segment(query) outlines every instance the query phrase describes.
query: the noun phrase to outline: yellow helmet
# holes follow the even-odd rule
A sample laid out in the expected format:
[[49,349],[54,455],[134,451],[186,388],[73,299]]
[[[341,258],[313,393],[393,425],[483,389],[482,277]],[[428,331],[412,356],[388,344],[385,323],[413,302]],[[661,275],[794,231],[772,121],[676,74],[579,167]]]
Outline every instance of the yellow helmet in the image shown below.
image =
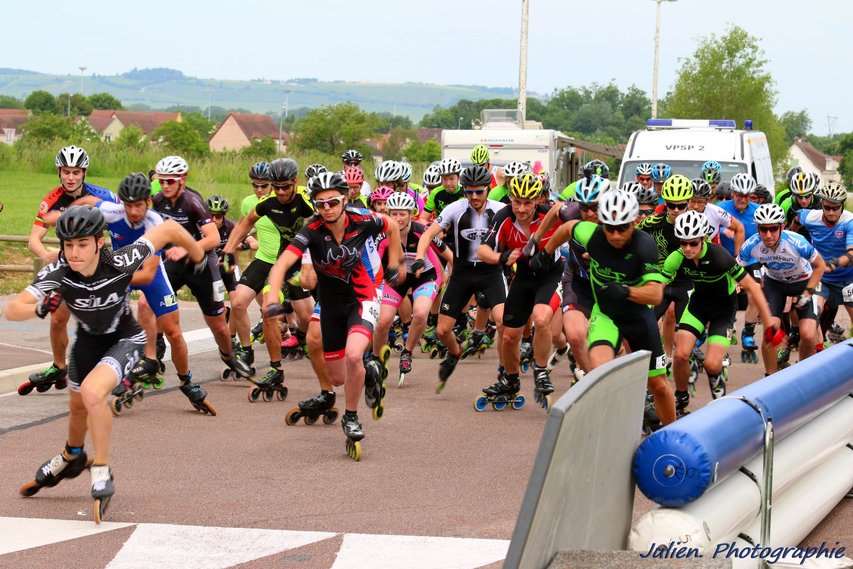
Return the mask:
[[526,173],[512,179],[509,190],[510,196],[520,199],[534,199],[538,197],[543,188],[542,180],[537,176],[530,173]]
[[693,186],[691,180],[685,176],[676,174],[668,178],[664,183],[661,190],[661,196],[665,201],[672,202],[681,202],[689,200],[693,195]]
[[489,151],[487,146],[483,144],[478,144],[473,147],[471,154],[471,162],[475,165],[484,165],[489,162],[490,158]]

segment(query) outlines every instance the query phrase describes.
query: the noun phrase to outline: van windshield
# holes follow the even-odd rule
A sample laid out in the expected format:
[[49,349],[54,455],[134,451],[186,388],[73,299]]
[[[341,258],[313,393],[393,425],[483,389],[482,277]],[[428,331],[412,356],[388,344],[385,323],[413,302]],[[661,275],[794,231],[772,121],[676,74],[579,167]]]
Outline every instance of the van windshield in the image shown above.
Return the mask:
[[[704,161],[672,161],[667,163],[671,166],[673,174],[680,174],[692,179],[701,176],[701,168]],[[745,163],[721,162],[721,181],[729,181],[736,173],[747,172],[747,167]],[[653,161],[630,161],[624,163],[624,167],[622,171],[622,179],[620,179],[620,185],[628,181],[634,181],[636,166],[644,162],[657,163]]]

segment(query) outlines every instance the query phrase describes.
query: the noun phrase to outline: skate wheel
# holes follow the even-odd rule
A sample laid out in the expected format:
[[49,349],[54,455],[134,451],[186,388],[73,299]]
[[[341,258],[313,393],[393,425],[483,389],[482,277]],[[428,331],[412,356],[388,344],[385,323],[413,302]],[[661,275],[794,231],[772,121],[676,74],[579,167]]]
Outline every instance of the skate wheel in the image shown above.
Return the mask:
[[379,358],[384,366],[390,358],[391,353],[391,349],[387,344],[382,347],[380,351]]
[[264,390],[261,394],[265,402],[269,402],[273,401],[274,396],[272,391]]
[[[551,394],[543,396],[541,405],[547,413],[551,409],[553,402],[553,395]],[[513,408],[515,408],[515,403],[513,400]]]
[[260,397],[261,392],[260,388],[254,387],[249,389],[247,394],[249,402],[257,402]]
[[144,389],[141,387],[139,387],[137,392],[135,393],[135,397],[140,400],[140,401],[144,399]]
[[476,398],[473,404],[475,411],[480,412],[485,412],[488,407],[488,400],[485,396],[481,396]]
[[439,353],[438,350],[434,349],[430,352],[430,359],[434,359],[438,357]]
[[158,377],[156,381],[152,384],[153,389],[158,390],[162,389],[165,385],[165,378],[161,377]]
[[305,415],[304,419],[304,423],[307,425],[312,425],[316,423],[318,419],[317,417],[313,417]]
[[372,409],[372,416],[374,420],[379,420],[383,417],[384,413],[384,407],[380,402],[377,406]]
[[225,368],[227,369],[223,370],[220,377],[221,381],[226,381],[230,379],[231,373],[231,369],[229,368]]
[[397,384],[398,389],[404,385],[406,373],[400,373]]
[[332,424],[337,420],[338,416],[338,411],[334,408],[327,411],[323,416],[323,420],[324,424],[328,425]]
[[53,387],[57,390],[64,390],[67,386],[67,380],[63,379],[57,380]]
[[446,385],[446,381],[439,381],[436,387],[436,394],[440,394],[442,392]]
[[119,416],[122,411],[122,405],[121,401],[117,398],[110,400],[110,407],[111,411],[114,416]]
[[32,383],[27,381],[20,385],[17,389],[18,394],[22,396],[29,395],[27,394],[31,393],[34,387]]
[[212,416],[216,416],[217,414],[215,407],[205,399],[201,403],[199,406],[201,411],[206,414],[210,414]]
[[508,402],[504,399],[500,398],[502,399],[496,399],[496,400],[492,402],[492,406],[495,411],[501,411],[505,409],[508,405]]
[[95,499],[93,505],[93,517],[96,524],[100,524],[104,520],[106,512],[110,502],[111,498],[109,497]]
[[300,412],[298,407],[295,407],[288,412],[285,416],[285,421],[286,425],[291,426],[295,425],[302,416]]
[[282,401],[286,400],[288,392],[286,387],[283,387],[275,391],[275,398],[280,401]]
[[353,441],[347,438],[346,448],[348,456],[356,462],[360,461],[362,450],[360,441]]
[[36,386],[36,391],[40,393],[43,393],[49,390],[51,386],[50,384],[40,384]]
[[526,401],[525,397],[521,395],[517,395],[510,404],[514,410],[518,410],[524,407]]
[[23,497],[31,497],[38,493],[41,488],[41,486],[34,480],[26,483],[20,487],[19,492]]

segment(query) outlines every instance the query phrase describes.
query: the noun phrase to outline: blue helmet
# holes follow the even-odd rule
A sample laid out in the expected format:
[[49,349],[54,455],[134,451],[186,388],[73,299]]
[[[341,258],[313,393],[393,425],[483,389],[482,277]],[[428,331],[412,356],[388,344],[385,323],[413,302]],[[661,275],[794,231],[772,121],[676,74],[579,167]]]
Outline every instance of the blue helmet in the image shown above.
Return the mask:
[[670,165],[663,163],[658,163],[653,166],[652,171],[652,179],[654,182],[663,183],[672,175],[672,171]]
[[254,164],[250,167],[249,172],[249,177],[253,179],[264,180],[270,180],[270,165],[267,161],[262,161]]
[[718,161],[713,160],[709,160],[704,162],[701,169],[704,174],[705,171],[712,170],[719,172],[721,171],[721,166]]
[[580,179],[577,184],[575,194],[575,199],[578,203],[585,204],[595,203],[604,192],[610,189],[610,185],[609,180],[597,175],[593,175],[592,177]]

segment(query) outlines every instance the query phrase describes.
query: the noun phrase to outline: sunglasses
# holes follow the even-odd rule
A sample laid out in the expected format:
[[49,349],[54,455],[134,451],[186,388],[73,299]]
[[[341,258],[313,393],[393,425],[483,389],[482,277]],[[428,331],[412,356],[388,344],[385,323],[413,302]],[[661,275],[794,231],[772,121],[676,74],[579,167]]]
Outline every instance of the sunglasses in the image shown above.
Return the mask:
[[823,205],[822,208],[825,211],[833,212],[838,211],[842,209],[842,205],[835,206],[831,206]]
[[696,239],[694,240],[684,240],[680,241],[680,245],[683,247],[689,247],[691,248],[700,246],[702,244],[702,240],[700,239]]
[[778,232],[781,228],[781,226],[779,225],[773,225],[771,226],[760,226],[757,228],[760,234],[761,233],[765,233],[770,234]]
[[168,178],[160,178],[159,181],[162,187],[163,186],[170,186],[178,183],[180,179]]
[[681,202],[677,203],[671,202],[666,202],[666,207],[667,209],[678,210],[682,210],[687,208],[687,202]]
[[295,182],[288,182],[290,183],[280,184],[272,184],[272,187],[277,190],[288,190],[292,189],[296,186]]
[[598,209],[598,204],[579,204],[579,209],[582,211],[597,211]]
[[256,183],[252,183],[253,188],[258,189],[264,189],[269,187],[271,183]]
[[332,209],[338,206],[343,202],[344,198],[342,197],[337,197],[324,200],[314,200],[313,203],[317,210],[328,209]]
[[629,223],[623,223],[625,224],[611,225],[605,225],[607,224],[602,225],[604,231],[610,233],[621,233],[627,231],[632,225]]
[[211,217],[215,219],[220,219],[225,217],[225,214],[221,213],[211,213]]
[[645,216],[649,216],[654,214],[654,209],[640,209],[639,211],[639,215]]
[[478,196],[482,195],[486,193],[486,190],[482,189],[484,190],[463,190],[464,195],[469,196]]

